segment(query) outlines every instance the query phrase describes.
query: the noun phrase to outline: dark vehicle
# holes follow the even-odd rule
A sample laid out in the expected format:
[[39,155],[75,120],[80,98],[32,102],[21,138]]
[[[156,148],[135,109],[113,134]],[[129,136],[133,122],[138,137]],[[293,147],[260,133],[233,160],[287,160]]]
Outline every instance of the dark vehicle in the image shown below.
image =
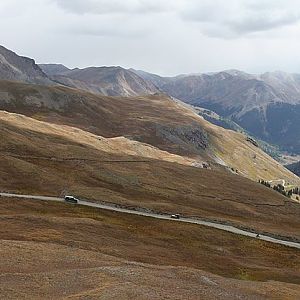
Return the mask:
[[259,147],[258,143],[253,139],[251,137],[247,137],[247,139],[246,140],[254,145],[254,146]]
[[65,196],[64,199],[66,202],[76,204],[78,203],[78,201],[75,197],[71,196]]
[[257,233],[256,238],[259,238],[260,236],[260,234],[258,234]]
[[173,219],[179,219],[180,217],[180,215],[178,214],[172,214],[171,217]]

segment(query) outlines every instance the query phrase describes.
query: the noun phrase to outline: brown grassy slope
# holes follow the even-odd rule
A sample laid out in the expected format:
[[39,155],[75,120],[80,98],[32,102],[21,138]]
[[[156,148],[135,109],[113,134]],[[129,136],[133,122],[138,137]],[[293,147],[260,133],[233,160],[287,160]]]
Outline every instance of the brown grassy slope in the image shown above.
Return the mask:
[[80,197],[154,209],[158,211],[183,213],[185,214],[228,221],[260,230],[300,238],[300,206],[277,193],[245,178],[219,171],[205,170],[165,161],[141,157],[137,152],[136,156],[125,154],[121,147],[118,152],[114,152],[107,148],[106,140],[94,139],[96,144],[92,144],[92,135],[67,126],[62,127],[47,124],[22,116],[11,115],[7,113],[1,113],[2,116],[10,116],[0,120],[0,190],[50,195],[59,195],[65,192],[72,193]]
[[3,298],[13,297],[30,299],[43,297],[48,299],[70,297],[75,299],[87,297],[91,299],[157,299],[168,298],[171,294],[173,299],[241,299],[297,299],[300,295],[300,277],[299,273],[300,259],[297,250],[196,225],[176,223],[82,207],[55,203],[47,203],[38,201],[18,200],[3,198],[0,203],[0,250],[2,258],[0,265],[1,280],[0,285],[0,293]]
[[[75,128],[69,127],[71,126],[60,125],[39,121],[17,114],[0,111],[0,120],[6,124],[11,125],[17,128],[23,129],[49,135],[56,135],[76,143],[79,141],[83,145],[89,146],[98,150],[114,154],[133,155],[145,159],[150,158],[164,160],[172,162],[175,162],[187,165],[191,165],[196,161],[185,157],[169,153],[169,152],[160,150],[153,146],[143,143],[125,138],[126,137],[106,138]],[[3,146],[6,142],[3,138]],[[55,153],[53,153],[54,157]]]
[[283,179],[300,185],[299,178],[280,165],[259,149],[247,141],[243,135],[214,126],[197,115],[191,110],[163,95],[155,95],[135,98],[107,97],[99,96],[76,90],[60,87],[48,87],[28,85],[2,81],[0,85],[1,96],[0,101],[0,109],[21,113],[39,119],[61,124],[67,124],[78,127],[96,134],[108,137],[124,136],[153,145],[159,148],[173,153],[197,158],[201,160],[222,162],[238,170],[240,174],[255,180],[261,178],[269,180],[274,179]]

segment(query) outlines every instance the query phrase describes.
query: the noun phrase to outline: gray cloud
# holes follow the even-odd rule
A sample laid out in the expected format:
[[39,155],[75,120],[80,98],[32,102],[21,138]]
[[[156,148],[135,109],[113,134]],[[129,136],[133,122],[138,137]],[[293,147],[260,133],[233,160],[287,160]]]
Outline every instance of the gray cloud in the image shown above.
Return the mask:
[[300,33],[298,0],[96,0],[0,0],[0,29],[0,43],[22,55],[33,57],[39,62],[54,62],[63,63],[70,67],[79,67],[109,65],[120,65],[128,68],[132,67],[168,75],[174,75],[180,73],[215,71],[232,68],[253,72],[262,72],[267,70],[280,69],[293,72],[300,72],[300,57],[298,53],[300,46]]
[[57,24],[57,31],[74,36],[82,36],[99,37],[122,38],[139,38],[147,35],[151,32],[151,28],[150,21],[147,17],[148,16],[144,17],[142,23],[139,17],[135,18],[129,18],[125,15],[101,15],[101,17],[94,15],[87,15],[82,15],[78,16],[70,15],[66,21],[65,19],[61,24]]
[[181,13],[182,18],[187,21],[193,21],[199,23],[202,31],[206,34],[216,37],[237,37],[241,35],[257,33],[283,27],[289,25],[294,25],[300,21],[300,11],[296,0],[276,0],[278,1],[262,0],[258,1],[254,0],[230,0],[226,1],[218,0],[213,1],[207,0],[198,1],[192,0],[183,10]]
[[[51,0],[59,7],[69,13],[80,15],[98,15],[100,16],[120,14],[125,15],[139,15],[163,13],[171,13],[176,15],[184,21],[192,21],[199,24],[198,29],[204,34],[215,37],[224,38],[236,38],[242,35],[259,33],[286,26],[296,24],[300,19],[300,14],[296,0],[213,0],[174,0],[170,1],[166,0],[89,0]],[[89,29],[82,29],[81,32],[92,33],[103,32],[94,28]]]
[[54,0],[60,7],[69,12],[79,14],[104,14],[127,13],[158,13],[170,10],[173,5],[167,1],[154,0],[150,1],[146,0]]

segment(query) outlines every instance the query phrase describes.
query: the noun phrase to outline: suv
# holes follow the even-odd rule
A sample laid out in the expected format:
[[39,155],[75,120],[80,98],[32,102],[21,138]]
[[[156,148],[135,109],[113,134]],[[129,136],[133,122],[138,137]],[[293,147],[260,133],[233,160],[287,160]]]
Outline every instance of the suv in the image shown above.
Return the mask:
[[76,204],[78,203],[78,201],[75,197],[71,196],[65,196],[64,199],[66,202]]
[[180,215],[178,214],[172,214],[171,217],[173,219],[179,219],[180,217]]

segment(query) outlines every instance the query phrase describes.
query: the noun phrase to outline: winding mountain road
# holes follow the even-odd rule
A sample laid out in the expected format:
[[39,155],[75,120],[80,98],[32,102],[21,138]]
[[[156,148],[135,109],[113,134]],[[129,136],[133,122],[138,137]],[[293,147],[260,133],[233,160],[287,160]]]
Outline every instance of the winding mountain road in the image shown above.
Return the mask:
[[[80,205],[108,210],[117,212],[130,214],[159,219],[177,222],[191,223],[205,226],[245,236],[255,238],[257,238],[257,234],[249,231],[243,230],[233,226],[229,225],[221,224],[202,220],[183,217],[179,219],[173,219],[169,216],[171,215],[152,213],[154,212],[146,212],[135,210],[128,209],[106,204],[101,204],[80,200],[79,199],[77,205]],[[5,197],[14,198],[35,200],[48,201],[65,202],[63,198],[55,197],[28,195],[15,194],[7,193],[0,193],[0,197]],[[283,245],[295,248],[300,249],[300,243],[283,240],[266,235],[260,234],[259,239],[269,242]]]

